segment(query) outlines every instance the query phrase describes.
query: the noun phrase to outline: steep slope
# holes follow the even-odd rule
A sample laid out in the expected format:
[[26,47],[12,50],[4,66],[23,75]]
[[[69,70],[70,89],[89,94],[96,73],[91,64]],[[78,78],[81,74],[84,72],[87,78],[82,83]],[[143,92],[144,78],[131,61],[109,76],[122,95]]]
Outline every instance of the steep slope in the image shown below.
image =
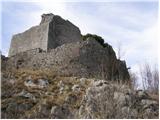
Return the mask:
[[158,118],[159,103],[150,96],[144,91],[140,90],[134,91],[132,90],[126,85],[114,82],[109,82],[104,80],[89,78],[72,77],[58,76],[55,71],[45,70],[39,70],[35,71],[22,69],[24,70],[19,70],[7,72],[2,72],[2,101],[1,106],[2,118],[82,118],[80,119],[89,118],[136,118]]

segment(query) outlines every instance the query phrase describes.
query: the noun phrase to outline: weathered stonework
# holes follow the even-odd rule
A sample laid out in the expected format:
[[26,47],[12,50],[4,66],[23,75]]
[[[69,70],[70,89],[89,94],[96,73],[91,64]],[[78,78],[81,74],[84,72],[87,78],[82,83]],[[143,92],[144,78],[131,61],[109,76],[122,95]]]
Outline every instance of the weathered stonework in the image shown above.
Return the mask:
[[99,77],[104,78],[108,80],[129,80],[129,74],[125,62],[117,59],[114,51],[110,45],[106,43],[105,47],[98,42],[92,37],[88,37],[85,41],[81,40],[82,39],[79,28],[78,28],[68,21],[66,21],[59,16],[56,16],[52,14],[43,14],[41,22],[39,26],[35,26],[28,30],[23,33],[18,34],[13,37],[10,50],[10,57],[2,60],[3,66],[3,70],[21,69],[25,68],[26,69],[53,69],[57,71],[61,75],[73,76],[90,77]]
[[40,49],[35,49],[20,53],[16,55],[9,58],[6,62],[7,65],[5,69],[11,70],[12,69],[23,69],[21,68],[30,69],[42,69],[47,68],[56,70],[59,74],[64,75],[71,76],[92,77],[102,77],[110,80],[113,79],[115,80],[118,79],[126,80],[129,79],[129,75],[126,66],[125,62],[116,59],[116,57],[115,53],[110,45],[107,45],[109,46],[104,48],[104,47],[99,44],[96,40],[90,39],[89,40],[78,42],[65,44],[49,51],[47,52]]
[[26,31],[22,33],[17,34],[12,37],[11,46],[10,45],[9,56],[17,55],[16,54],[18,53],[33,49],[37,48],[41,48],[41,49],[46,51],[50,49],[56,48],[56,47],[66,43],[76,42],[81,40],[81,36],[79,28],[74,25],[70,22],[61,18],[61,17],[56,15],[50,14],[44,14],[43,13],[42,18],[40,25],[36,26],[33,27]]

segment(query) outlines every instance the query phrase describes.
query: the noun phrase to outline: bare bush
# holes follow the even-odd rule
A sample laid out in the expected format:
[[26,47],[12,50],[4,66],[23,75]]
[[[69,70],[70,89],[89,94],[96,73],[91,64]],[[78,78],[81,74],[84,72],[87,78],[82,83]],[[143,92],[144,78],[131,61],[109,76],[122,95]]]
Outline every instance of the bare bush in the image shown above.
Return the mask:
[[129,71],[130,77],[130,85],[131,89],[132,89],[136,90],[138,87],[138,75],[137,77],[136,73]]
[[154,93],[158,94],[159,90],[159,72],[157,67],[156,64],[152,72],[153,83],[152,84],[152,87],[153,85],[152,89]]
[[158,94],[159,84],[159,72],[156,64],[153,68],[152,66],[147,63],[144,64],[144,65],[140,67],[140,77],[142,81],[144,91],[145,90],[147,90],[152,93]]

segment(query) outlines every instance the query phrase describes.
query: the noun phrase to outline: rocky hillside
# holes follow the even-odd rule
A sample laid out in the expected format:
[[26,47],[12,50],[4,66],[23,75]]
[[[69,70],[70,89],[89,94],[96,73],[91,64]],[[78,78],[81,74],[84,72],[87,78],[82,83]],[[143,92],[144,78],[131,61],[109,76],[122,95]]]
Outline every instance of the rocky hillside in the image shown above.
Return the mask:
[[62,76],[57,76],[57,72],[46,69],[40,70],[19,69],[12,71],[2,71],[2,85],[1,106],[2,118],[82,118],[80,119],[89,118],[103,118],[151,118],[158,118],[159,112],[159,104],[157,100],[152,97],[144,91],[140,90],[134,91],[130,89],[128,85],[118,83],[99,79],[89,78],[72,77]]
[[104,43],[104,39],[99,36],[90,34],[85,35],[81,35],[79,28],[77,27],[67,20],[65,20],[59,16],[51,14],[43,14],[40,25],[32,27],[25,32],[14,35],[11,42],[11,46],[9,54],[9,58],[1,55],[1,73],[2,77],[1,79],[2,83],[1,96],[1,114],[2,118],[58,118],[77,118],[81,119],[112,118],[158,118],[159,112],[159,104],[157,99],[146,92],[141,90],[134,91],[129,86],[130,78],[127,66],[125,61],[118,60],[111,45]]

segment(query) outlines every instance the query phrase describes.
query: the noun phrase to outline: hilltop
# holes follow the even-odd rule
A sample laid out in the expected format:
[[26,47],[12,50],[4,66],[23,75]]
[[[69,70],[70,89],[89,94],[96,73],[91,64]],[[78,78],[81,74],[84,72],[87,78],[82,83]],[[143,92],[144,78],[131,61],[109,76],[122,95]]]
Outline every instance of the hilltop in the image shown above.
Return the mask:
[[2,85],[2,92],[1,96],[2,100],[1,104],[2,118],[71,118],[89,119],[96,118],[158,118],[158,114],[159,104],[157,99],[150,95],[146,91],[140,90],[133,90],[130,85],[131,83],[129,72],[125,61],[117,59],[115,52],[111,45],[105,43],[103,38],[97,35],[92,34],[82,35],[79,28],[67,20],[65,20],[60,16],[50,13],[48,14],[43,14],[40,24],[32,27],[24,32],[13,35],[8,57],[1,55]]

